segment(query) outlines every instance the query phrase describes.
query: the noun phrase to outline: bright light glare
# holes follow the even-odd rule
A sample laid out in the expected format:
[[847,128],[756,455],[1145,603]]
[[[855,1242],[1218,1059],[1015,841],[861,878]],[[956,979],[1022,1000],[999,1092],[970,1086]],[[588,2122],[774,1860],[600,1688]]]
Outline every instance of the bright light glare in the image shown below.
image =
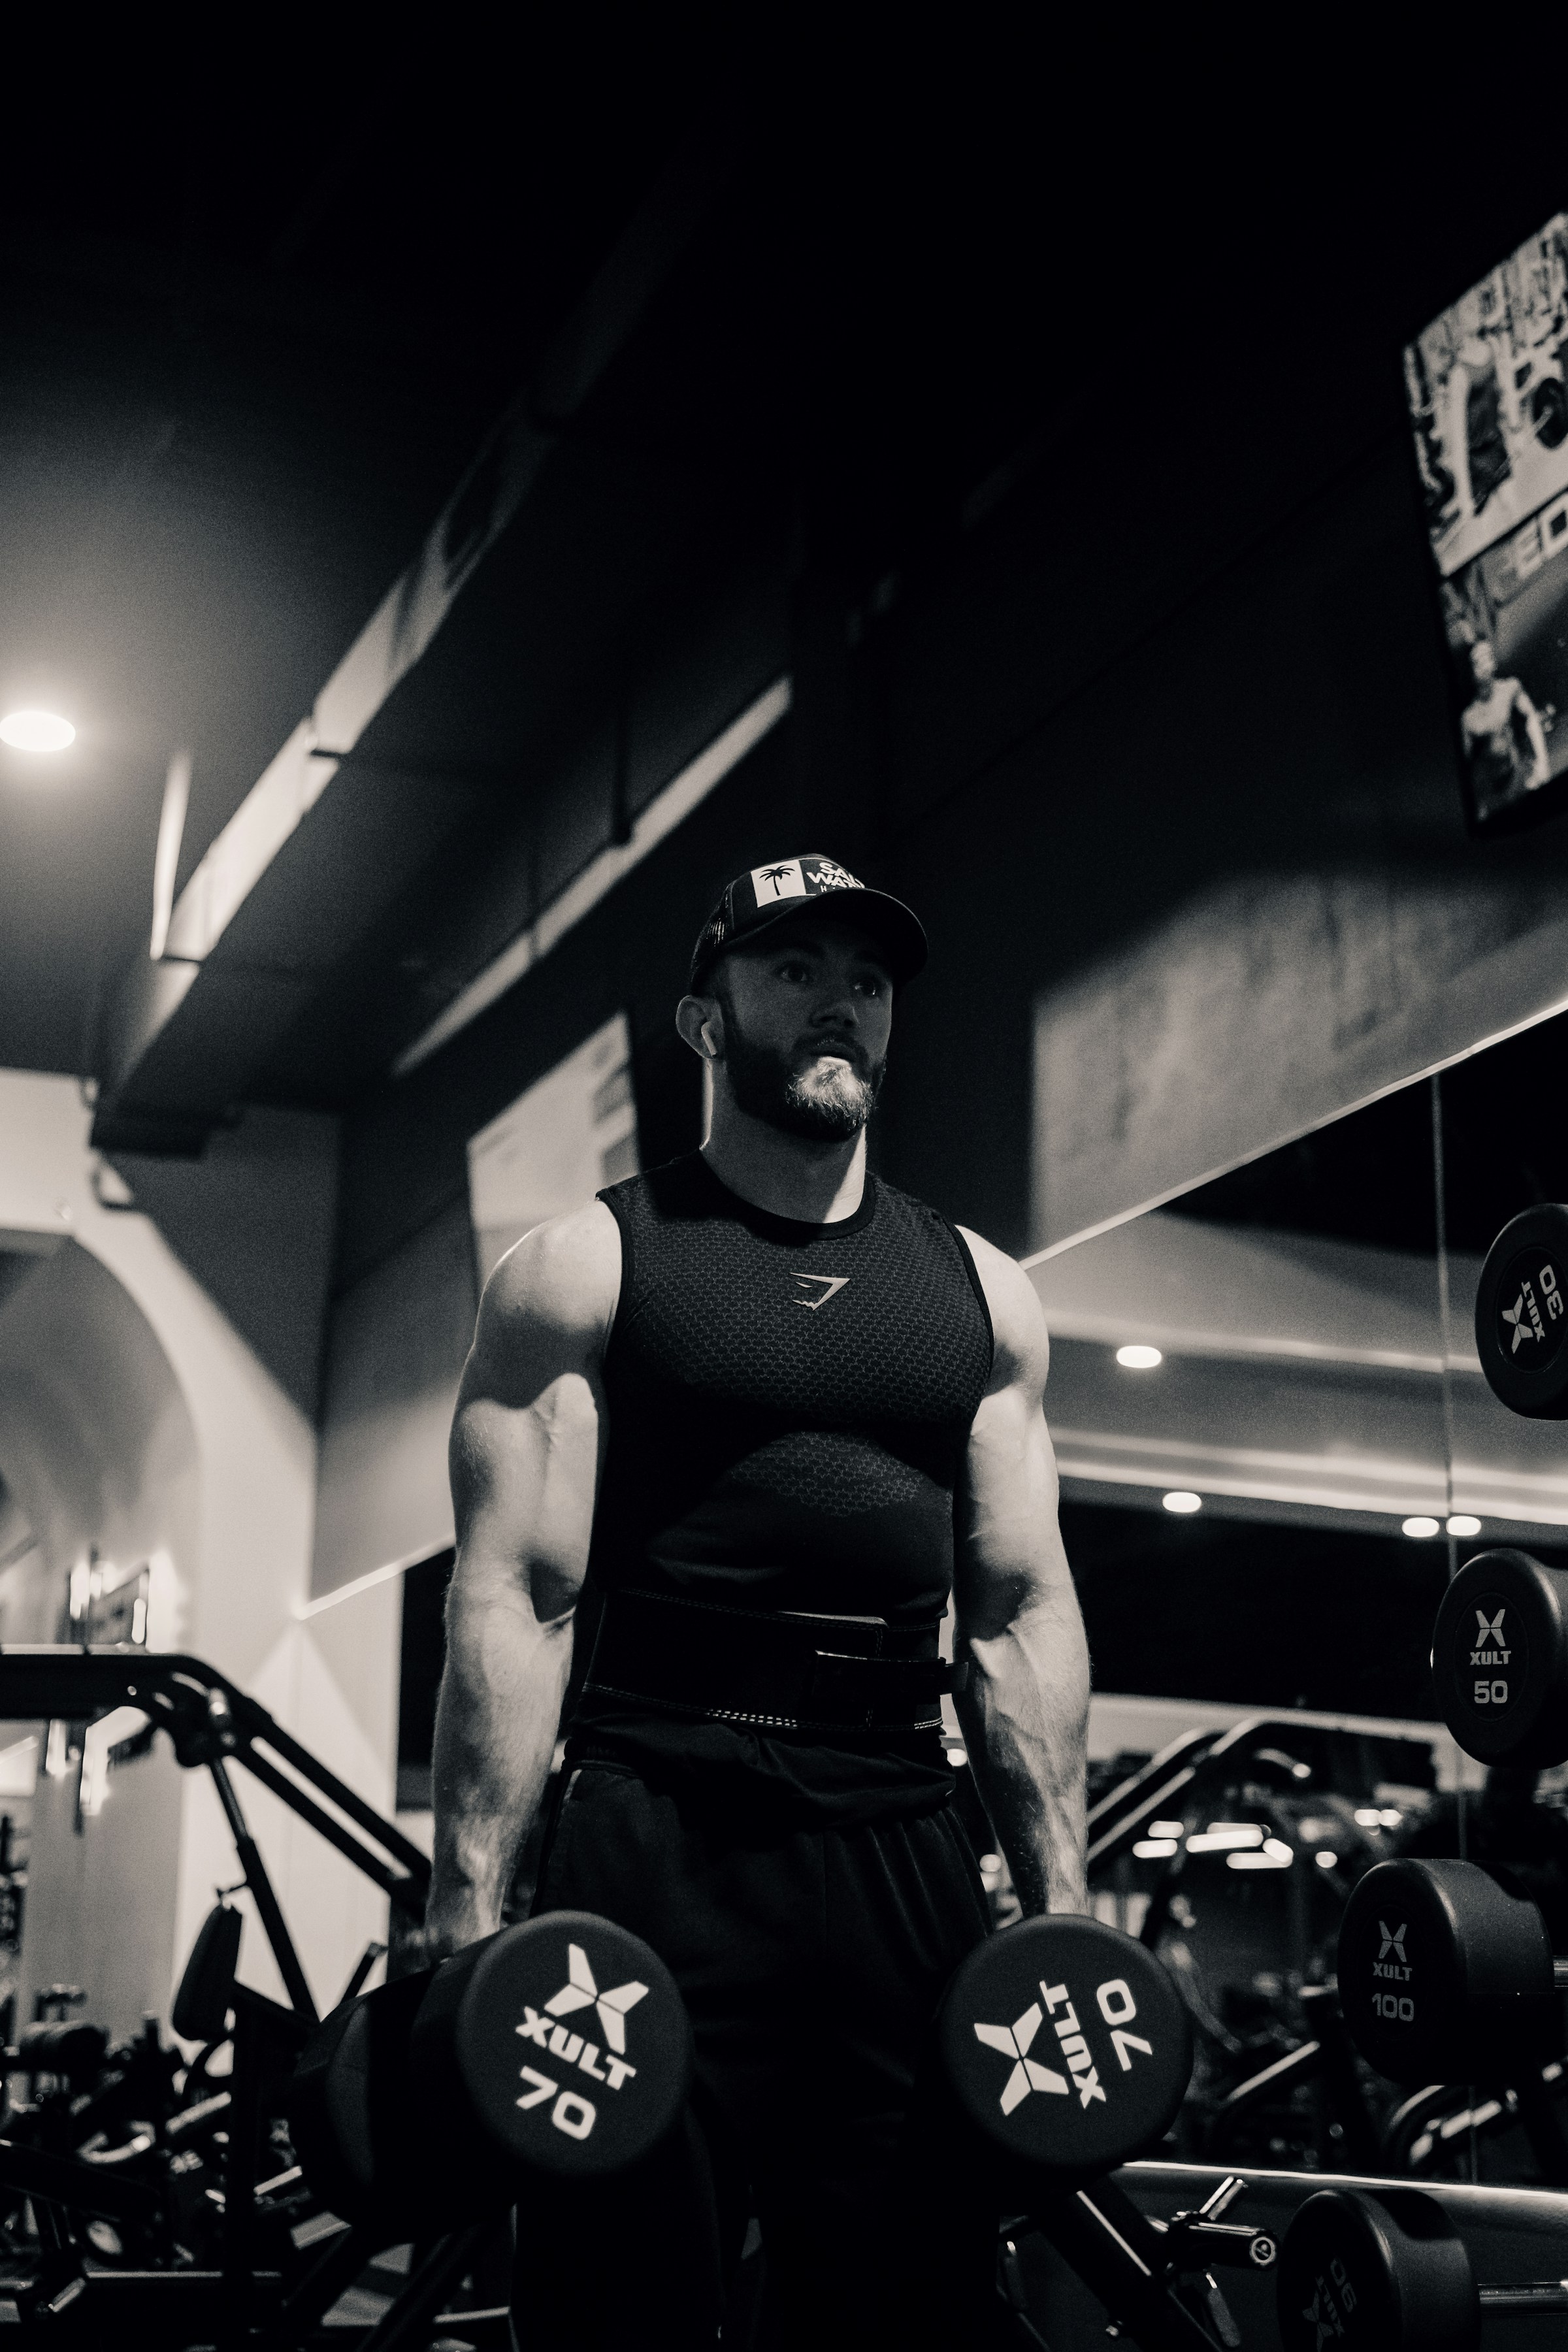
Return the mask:
[[1163,1508],[1176,1515],[1191,1515],[1202,1509],[1202,1497],[1194,1493],[1184,1491],[1172,1491],[1163,1496]]
[[1204,1832],[1194,1834],[1187,1841],[1187,1852],[1194,1853],[1260,1847],[1265,1843],[1265,1832],[1256,1824],[1214,1822]]
[[1472,1538],[1481,1533],[1481,1522],[1479,1518],[1471,1515],[1457,1514],[1447,1518],[1446,1528],[1448,1534],[1457,1538]]
[[1132,1851],[1135,1857],[1141,1859],[1163,1859],[1174,1854],[1178,1849],[1178,1841],[1173,1838],[1151,1838],[1135,1841]]
[[1231,1853],[1227,1857],[1226,1867],[1233,1870],[1248,1871],[1283,1869],[1290,1866],[1293,1859],[1292,1851],[1280,1841],[1273,1838],[1267,1841],[1262,1851]]
[[1378,1828],[1384,1825],[1382,1809],[1363,1807],[1355,1810],[1354,1818],[1358,1825],[1366,1828]]
[[1139,1344],[1120,1347],[1116,1352],[1116,1361],[1125,1369],[1142,1370],[1156,1368],[1163,1360],[1162,1350],[1152,1346]]
[[0,740],[14,748],[37,752],[51,752],[65,749],[75,740],[76,730],[72,724],[58,715],[37,709],[22,709],[9,714],[0,721]]
[[1161,1839],[1179,1838],[1184,1833],[1185,1824],[1183,1821],[1154,1821],[1148,1824],[1147,1834],[1152,1838]]
[[1336,1853],[1325,1849],[1320,1849],[1315,1857],[1318,1866],[1328,1869],[1331,1869],[1337,1866],[1339,1858]]
[[1402,1524],[1402,1531],[1405,1537],[1416,1539],[1425,1539],[1435,1538],[1439,1532],[1439,1522],[1434,1517],[1424,1516],[1415,1516],[1405,1518]]

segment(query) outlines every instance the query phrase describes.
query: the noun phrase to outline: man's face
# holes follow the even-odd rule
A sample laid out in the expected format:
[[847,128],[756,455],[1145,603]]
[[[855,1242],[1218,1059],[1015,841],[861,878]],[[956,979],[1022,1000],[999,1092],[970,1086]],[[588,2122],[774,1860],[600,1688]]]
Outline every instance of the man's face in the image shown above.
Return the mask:
[[782,925],[753,950],[733,950],[722,960],[710,986],[721,1016],[722,1067],[739,1108],[785,1131],[823,1141],[852,1138],[867,1123],[881,1084],[891,1024],[893,983],[870,935],[832,919],[803,918]]

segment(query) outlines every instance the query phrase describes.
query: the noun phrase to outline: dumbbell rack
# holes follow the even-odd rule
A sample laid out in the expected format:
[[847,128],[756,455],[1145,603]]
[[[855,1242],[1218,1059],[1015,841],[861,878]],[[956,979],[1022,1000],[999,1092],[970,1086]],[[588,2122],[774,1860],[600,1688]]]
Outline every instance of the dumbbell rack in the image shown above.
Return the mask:
[[[289,1997],[287,2009],[244,1986],[232,1987],[235,2038],[222,2270],[82,2273],[65,2234],[45,2224],[46,2246],[37,2317],[55,2339],[252,2342],[258,2324],[279,2347],[310,2333],[341,2290],[344,2252],[336,2238],[281,2305],[279,2276],[257,2272],[251,2240],[256,2189],[254,2154],[261,2126],[266,2054],[270,2042],[295,2053],[318,2021],[318,2011],[268,1871],[241,1805],[229,1768],[237,1763],[383,1891],[407,1920],[422,1920],[430,1877],[426,1856],[245,1693],[199,1658],[120,1646],[7,1645],[0,1649],[0,1720],[87,1724],[120,1706],[139,1707],[169,1738],[181,1767],[207,1769],[223,1809],[242,1874]],[[0,2187],[37,2199],[39,2211],[53,2216],[62,2208],[139,2222],[157,2206],[156,2192],[141,2182],[104,2177],[88,2163],[0,2140]]]

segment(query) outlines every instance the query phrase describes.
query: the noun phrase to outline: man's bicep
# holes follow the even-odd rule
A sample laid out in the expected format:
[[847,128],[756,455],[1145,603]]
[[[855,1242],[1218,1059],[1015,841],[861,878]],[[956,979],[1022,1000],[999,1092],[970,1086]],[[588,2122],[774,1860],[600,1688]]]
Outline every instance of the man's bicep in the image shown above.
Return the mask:
[[605,1433],[601,1363],[604,1338],[616,1302],[610,1267],[603,1236],[590,1227],[583,1247],[582,1219],[573,1219],[522,1244],[488,1285],[453,1423],[449,1458],[460,1573],[512,1572],[529,1585],[541,1617],[571,1606],[585,1566],[596,1486]]
[[996,1632],[1037,1601],[1047,1596],[1068,1572],[1058,1526],[1058,1488],[1055,1456],[1035,1381],[1015,1382],[984,1399],[976,1415],[968,1444],[955,1579],[955,1601],[961,1627],[978,1638]]

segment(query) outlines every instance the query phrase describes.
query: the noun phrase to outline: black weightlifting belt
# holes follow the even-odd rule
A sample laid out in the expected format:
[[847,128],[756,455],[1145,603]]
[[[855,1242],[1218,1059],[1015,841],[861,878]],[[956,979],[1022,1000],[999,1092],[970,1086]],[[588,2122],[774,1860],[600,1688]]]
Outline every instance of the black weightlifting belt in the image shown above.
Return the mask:
[[647,1703],[666,1710],[763,1729],[915,1731],[940,1728],[940,1695],[952,1686],[952,1671],[937,1655],[938,1622],[898,1630],[880,1623],[751,1609],[622,1590],[605,1601],[584,1686],[586,1692]]

